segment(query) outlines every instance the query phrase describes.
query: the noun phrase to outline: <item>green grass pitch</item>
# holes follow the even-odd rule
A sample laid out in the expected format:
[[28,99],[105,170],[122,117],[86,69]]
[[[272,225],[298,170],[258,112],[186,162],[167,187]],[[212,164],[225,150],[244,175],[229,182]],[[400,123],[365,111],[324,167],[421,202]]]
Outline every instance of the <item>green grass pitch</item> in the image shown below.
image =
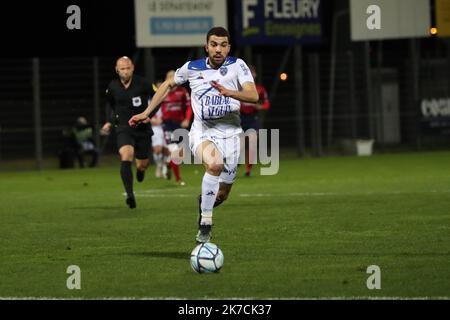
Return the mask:
[[[450,287],[450,152],[431,152],[382,155],[367,157],[333,157],[317,159],[283,159],[278,175],[244,178],[242,165],[229,200],[214,211],[213,241],[223,250],[225,258],[224,268],[218,274],[196,274],[190,267],[189,259],[196,235],[197,202],[203,170],[198,166],[182,166],[181,173],[188,184],[184,187],[176,186],[173,181],[155,180],[152,166],[143,183],[135,185],[137,209],[131,210],[126,206],[119,174],[119,162],[96,169],[89,169],[0,172],[0,297],[117,298],[294,298],[353,297],[449,298]],[[69,290],[66,285],[69,265],[78,265],[81,270],[81,290]],[[369,265],[378,265],[381,271],[381,289],[369,290],[366,285]]]

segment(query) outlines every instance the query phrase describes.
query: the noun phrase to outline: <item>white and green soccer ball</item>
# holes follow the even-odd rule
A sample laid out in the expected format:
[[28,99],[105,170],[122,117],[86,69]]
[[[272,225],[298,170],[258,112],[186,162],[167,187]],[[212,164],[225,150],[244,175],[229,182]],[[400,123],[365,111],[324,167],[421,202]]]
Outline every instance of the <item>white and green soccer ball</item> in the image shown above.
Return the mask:
[[222,251],[217,245],[209,242],[197,245],[192,251],[190,260],[191,266],[193,270],[199,273],[211,273],[218,272],[222,268],[224,261],[224,256]]

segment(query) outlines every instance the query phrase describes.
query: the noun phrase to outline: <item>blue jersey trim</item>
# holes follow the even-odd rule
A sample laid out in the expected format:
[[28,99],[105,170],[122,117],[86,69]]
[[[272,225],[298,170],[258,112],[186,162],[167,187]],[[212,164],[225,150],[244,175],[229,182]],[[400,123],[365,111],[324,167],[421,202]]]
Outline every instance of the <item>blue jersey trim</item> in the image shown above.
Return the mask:
[[196,70],[200,71],[209,69],[206,64],[206,60],[203,58],[204,59],[200,59],[189,62],[188,67],[189,70]]
[[235,57],[227,57],[223,65],[223,66],[227,66],[233,64],[237,62],[237,58]]
[[[206,58],[201,58],[203,59],[200,59],[189,62],[188,67],[189,70],[201,71],[206,70],[210,70],[210,69],[206,64]],[[237,58],[235,57],[227,57],[225,61],[222,66],[228,66],[237,62]]]

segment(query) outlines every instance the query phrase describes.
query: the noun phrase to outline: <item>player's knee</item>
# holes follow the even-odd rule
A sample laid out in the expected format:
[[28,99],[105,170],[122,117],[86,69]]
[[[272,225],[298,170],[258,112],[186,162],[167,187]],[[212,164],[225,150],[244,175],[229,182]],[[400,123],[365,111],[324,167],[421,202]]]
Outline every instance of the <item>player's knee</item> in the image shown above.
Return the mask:
[[132,154],[120,154],[121,160],[122,161],[128,161],[132,162],[134,157],[134,155]]
[[120,158],[121,156],[121,161],[133,161],[134,155],[134,150],[133,150],[129,148],[123,148],[119,150]]
[[138,164],[137,165],[137,169],[140,171],[145,171],[148,167],[148,163],[140,163]]
[[153,149],[153,153],[158,154],[162,153],[162,151],[163,151],[161,146],[154,146]]
[[212,163],[207,165],[207,172],[212,175],[217,176],[218,176],[222,173],[223,169],[223,164]]

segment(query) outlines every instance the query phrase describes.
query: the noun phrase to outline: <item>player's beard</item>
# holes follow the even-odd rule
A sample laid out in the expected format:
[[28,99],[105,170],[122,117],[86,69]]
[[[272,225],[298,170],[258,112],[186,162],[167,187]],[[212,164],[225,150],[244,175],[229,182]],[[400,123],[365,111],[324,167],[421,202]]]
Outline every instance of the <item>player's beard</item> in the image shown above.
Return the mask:
[[210,62],[213,66],[214,67],[220,67],[223,63],[225,59],[222,55],[216,54],[211,57],[210,58]]

